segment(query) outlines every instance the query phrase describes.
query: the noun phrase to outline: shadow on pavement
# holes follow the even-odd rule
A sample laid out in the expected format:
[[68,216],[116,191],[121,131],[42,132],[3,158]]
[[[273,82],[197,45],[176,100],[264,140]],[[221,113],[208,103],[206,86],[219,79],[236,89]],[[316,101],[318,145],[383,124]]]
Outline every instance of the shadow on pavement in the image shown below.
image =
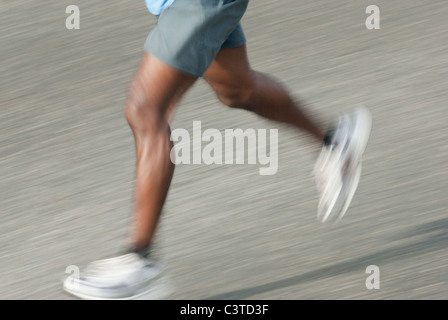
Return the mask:
[[296,276],[277,281],[239,290],[224,293],[204,298],[204,300],[238,300],[247,299],[255,295],[291,286],[295,286],[320,278],[327,278],[362,269],[374,261],[377,264],[386,264],[395,261],[441,249],[445,249],[448,242],[448,219],[440,219],[422,225],[412,229],[401,236],[395,237],[395,241],[415,236],[431,234],[429,237],[427,236],[422,240],[363,256],[343,262],[322,268]]

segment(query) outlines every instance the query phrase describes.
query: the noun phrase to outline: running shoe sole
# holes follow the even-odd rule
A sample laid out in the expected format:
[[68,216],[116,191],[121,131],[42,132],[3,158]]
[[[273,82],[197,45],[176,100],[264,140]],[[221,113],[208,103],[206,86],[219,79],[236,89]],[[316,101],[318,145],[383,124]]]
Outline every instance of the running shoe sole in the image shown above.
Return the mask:
[[110,297],[106,297],[94,296],[86,294],[80,291],[74,290],[65,282],[63,287],[66,292],[81,299],[86,300],[162,300],[168,298],[174,291],[171,281],[167,276],[163,276],[150,282],[150,287],[147,289],[127,297],[118,297],[114,298]]

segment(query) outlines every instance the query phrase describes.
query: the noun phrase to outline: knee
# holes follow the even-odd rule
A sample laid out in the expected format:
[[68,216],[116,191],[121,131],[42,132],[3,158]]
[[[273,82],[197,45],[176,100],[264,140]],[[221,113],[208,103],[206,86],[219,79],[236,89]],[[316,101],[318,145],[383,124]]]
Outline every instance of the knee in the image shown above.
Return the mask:
[[237,108],[241,109],[250,110],[255,95],[255,91],[253,86],[249,85],[249,86],[234,88],[228,88],[217,90],[216,94],[220,102],[229,107],[233,108]]
[[125,115],[128,123],[135,132],[147,132],[158,128],[164,126],[164,118],[163,109],[151,97],[148,93],[136,88],[131,88],[125,108]]

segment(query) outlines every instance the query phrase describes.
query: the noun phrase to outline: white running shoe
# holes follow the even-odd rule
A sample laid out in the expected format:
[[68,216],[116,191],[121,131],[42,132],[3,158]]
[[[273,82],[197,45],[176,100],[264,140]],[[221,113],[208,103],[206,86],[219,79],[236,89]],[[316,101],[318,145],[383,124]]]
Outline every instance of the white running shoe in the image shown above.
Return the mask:
[[130,253],[114,258],[96,261],[88,265],[84,274],[79,279],[75,279],[71,276],[65,279],[63,287],[69,293],[83,299],[92,300],[157,300],[167,298],[173,291],[167,276],[163,274],[161,267],[142,257],[136,253]]
[[320,194],[320,199],[318,207],[318,219],[323,222],[332,221],[339,221],[345,214],[357,189],[360,180],[362,156],[368,141],[371,129],[371,116],[369,111],[364,107],[360,107],[351,115],[346,114],[340,117],[338,124],[333,133],[330,141],[323,146],[315,166],[314,171],[317,188]]

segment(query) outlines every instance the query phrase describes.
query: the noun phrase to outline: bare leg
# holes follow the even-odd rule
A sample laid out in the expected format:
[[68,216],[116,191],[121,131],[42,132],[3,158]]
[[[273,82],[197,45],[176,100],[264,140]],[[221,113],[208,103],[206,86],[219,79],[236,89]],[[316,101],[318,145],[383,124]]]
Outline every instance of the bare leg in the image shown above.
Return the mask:
[[294,101],[285,88],[279,83],[266,75],[251,69],[247,58],[246,45],[235,48],[231,48],[221,49],[211,66],[204,75],[204,79],[209,83],[216,93],[218,98],[225,104],[231,107],[246,109],[270,120],[276,121],[292,125],[304,131],[312,136],[317,142],[321,143],[324,138],[324,132],[311,117],[307,115],[301,103]]
[[[145,248],[149,245],[153,237],[168,191],[174,170],[174,165],[171,161],[169,155],[171,148],[169,121],[177,102],[188,88],[195,82],[196,78],[177,71],[166,65],[148,53],[144,57],[142,63],[132,84],[126,110],[126,116],[135,138],[137,153],[137,160],[135,206],[135,228],[131,234],[131,245],[138,250]],[[222,102],[232,107],[242,108],[253,112],[268,119],[292,125],[303,130],[308,133],[320,143],[324,137],[324,133],[304,111],[302,106],[292,100],[288,92],[280,84],[261,73],[251,70],[247,59],[246,48],[242,47],[221,50],[210,67],[204,75],[204,79],[210,84]]]
[[171,147],[169,121],[176,103],[187,89],[195,82],[196,78],[180,72],[168,66],[150,54],[146,53],[131,86],[128,101],[126,107],[126,117],[134,135],[136,145],[137,157],[135,201],[135,227],[131,233],[131,245],[137,250],[145,249],[151,243],[168,191],[174,171],[174,165],[170,159],[170,153]]

